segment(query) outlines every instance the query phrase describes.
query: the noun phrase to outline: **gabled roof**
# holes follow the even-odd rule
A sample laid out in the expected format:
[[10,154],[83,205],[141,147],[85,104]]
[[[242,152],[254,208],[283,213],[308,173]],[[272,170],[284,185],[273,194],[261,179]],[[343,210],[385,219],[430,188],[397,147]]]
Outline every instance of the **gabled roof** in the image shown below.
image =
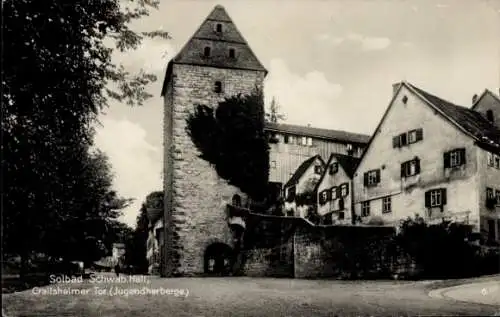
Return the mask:
[[366,144],[369,142],[370,136],[362,134],[353,133],[344,131],[325,129],[316,128],[297,125],[277,123],[267,122],[265,125],[265,129],[269,131],[292,134],[295,135],[312,137],[330,140],[340,141],[344,142],[362,144]]
[[[258,59],[229,16],[223,6],[217,5],[203,22],[194,34],[174,58],[169,62],[162,90],[162,96],[164,95],[166,83],[169,81],[171,73],[168,69],[171,63],[176,64],[183,64],[205,66],[219,68],[239,69],[261,71],[267,74],[267,71]],[[236,58],[228,58],[228,52],[229,48],[235,48]],[[204,57],[204,46],[209,46],[211,49],[210,57]],[[215,27],[218,21],[222,26],[222,32],[216,32]]]
[[468,108],[456,105],[427,92],[410,84],[406,81],[402,81],[397,90],[393,95],[389,104],[370,139],[367,146],[360,158],[361,162],[369,149],[373,141],[393,104],[395,98],[404,86],[413,92],[432,108],[459,129],[474,139],[477,145],[489,151],[500,153],[500,131],[477,112]]
[[295,185],[300,179],[311,165],[315,162],[316,159],[319,159],[323,166],[325,163],[321,157],[320,155],[316,155],[301,163],[292,176],[287,182],[284,186],[285,188],[288,187]]
[[335,153],[332,153],[327,161],[326,166],[318,182],[315,187],[314,191],[316,192],[328,172],[328,167],[333,160],[335,157],[337,161],[340,166],[341,166],[351,180],[353,176],[358,165],[359,165],[360,159],[352,156]]
[[489,95],[491,96],[498,101],[499,104],[500,102],[500,98],[496,94],[492,92],[488,89],[485,89],[478,99],[474,103],[471,108],[473,111],[479,103],[481,99],[487,95]]
[[494,146],[500,148],[500,130],[491,123],[479,113],[469,108],[457,105],[440,98],[410,84],[407,85],[414,90],[432,106],[440,111],[445,117],[459,128],[468,134],[478,142],[490,146]]

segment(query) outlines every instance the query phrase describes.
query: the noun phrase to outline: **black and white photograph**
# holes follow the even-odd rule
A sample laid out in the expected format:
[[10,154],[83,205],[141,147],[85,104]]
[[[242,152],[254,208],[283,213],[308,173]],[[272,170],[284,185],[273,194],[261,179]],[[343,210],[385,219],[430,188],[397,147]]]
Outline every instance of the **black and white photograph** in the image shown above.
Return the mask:
[[146,317],[459,316],[500,316],[500,0],[77,0],[3,0],[2,5],[2,90],[1,119],[2,317]]

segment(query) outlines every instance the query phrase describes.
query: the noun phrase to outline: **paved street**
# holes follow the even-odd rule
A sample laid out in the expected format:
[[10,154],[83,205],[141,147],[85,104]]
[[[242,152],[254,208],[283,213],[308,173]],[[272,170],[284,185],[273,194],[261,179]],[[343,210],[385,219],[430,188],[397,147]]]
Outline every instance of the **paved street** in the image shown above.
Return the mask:
[[[189,278],[163,279],[156,277],[148,277],[142,281],[106,281],[97,279],[79,284],[72,283],[52,285],[43,288],[5,295],[3,299],[6,316],[95,316],[116,317],[139,316],[207,316],[211,317],[220,316],[364,316],[453,315],[491,315],[500,312],[500,306],[458,302],[444,298],[433,298],[428,295],[430,282],[389,282],[373,281],[359,282],[312,280],[247,278]],[[75,292],[87,289],[87,294],[72,295],[56,294],[40,294],[51,290],[56,293],[57,287]],[[125,294],[124,291],[144,290],[146,288],[151,291],[163,292],[165,294]],[[106,274],[98,278],[108,278],[114,275]],[[121,294],[114,294],[116,288],[120,289]]]

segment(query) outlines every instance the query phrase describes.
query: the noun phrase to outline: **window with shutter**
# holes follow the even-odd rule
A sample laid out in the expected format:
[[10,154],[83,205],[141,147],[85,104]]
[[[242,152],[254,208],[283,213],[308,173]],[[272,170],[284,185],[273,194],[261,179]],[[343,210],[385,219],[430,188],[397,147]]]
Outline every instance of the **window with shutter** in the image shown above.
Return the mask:
[[[447,152],[448,154],[449,160],[448,167],[457,167],[465,164],[465,148],[459,148],[461,149],[457,149]],[[446,162],[446,157],[445,159],[445,164]]]
[[420,128],[416,130],[416,134],[417,142],[423,140],[423,130],[424,129]]
[[401,164],[401,177],[408,177],[413,176],[419,174],[420,170],[420,165],[419,160],[420,159],[416,158],[412,160],[405,162]]
[[372,170],[365,173],[365,186],[374,186],[380,182],[380,170],[378,169],[376,170]]
[[492,153],[488,152],[487,155],[487,165],[490,166],[494,166],[494,157]]
[[364,186],[367,187],[368,185],[368,172],[366,172],[363,174],[364,178]]
[[341,188],[342,187],[338,186],[336,188],[336,196],[337,198],[341,198],[342,197],[341,192]]
[[426,207],[440,207],[446,204],[447,199],[446,194],[446,189],[436,189],[426,192]]
[[347,196],[347,183],[343,183],[342,185],[341,183],[341,197],[343,197]]
[[500,205],[500,190],[496,190],[495,192],[496,202],[497,205]]
[[336,187],[332,187],[331,189],[330,187],[330,194],[331,200],[333,200],[337,199],[337,191]]
[[486,191],[486,193],[487,199],[491,199],[494,198],[494,193],[492,188],[488,188],[487,186]]
[[332,194],[331,190],[327,189],[325,190],[326,194],[326,198],[327,202],[332,200]]
[[416,143],[417,141],[417,134],[416,130],[412,130],[408,132],[408,142],[409,144]]

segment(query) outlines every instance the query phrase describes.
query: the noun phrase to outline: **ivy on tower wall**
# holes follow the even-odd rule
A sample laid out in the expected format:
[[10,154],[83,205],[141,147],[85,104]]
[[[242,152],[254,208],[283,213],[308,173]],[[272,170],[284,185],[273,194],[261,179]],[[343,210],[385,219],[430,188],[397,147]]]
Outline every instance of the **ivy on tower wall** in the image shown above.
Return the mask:
[[255,200],[260,201],[266,198],[269,170],[269,147],[264,128],[264,105],[263,94],[259,89],[255,89],[251,94],[247,95],[240,94],[226,98],[214,109],[205,105],[196,105],[195,111],[187,119],[187,132],[194,144],[201,153],[200,157],[213,165],[219,176],[238,188]]

